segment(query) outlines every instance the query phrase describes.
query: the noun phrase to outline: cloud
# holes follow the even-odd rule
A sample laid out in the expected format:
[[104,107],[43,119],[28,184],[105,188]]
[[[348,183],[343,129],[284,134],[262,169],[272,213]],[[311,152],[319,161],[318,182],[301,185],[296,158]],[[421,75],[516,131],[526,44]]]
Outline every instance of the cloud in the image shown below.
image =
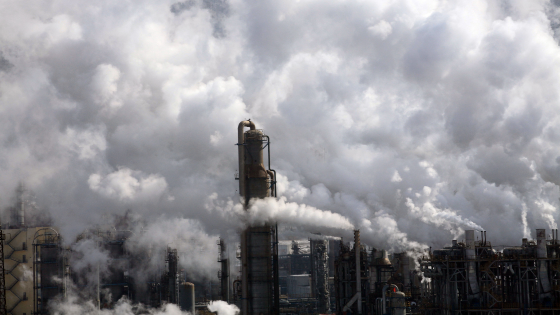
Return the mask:
[[[195,220],[207,235],[231,237],[248,222],[278,221],[345,237],[353,227],[363,231],[365,244],[378,247],[400,249],[421,246],[442,246],[468,229],[487,228],[489,240],[514,245],[537,228],[557,227],[560,190],[560,101],[559,7],[544,1],[516,1],[505,6],[491,1],[450,2],[434,0],[348,3],[344,1],[248,2],[233,0],[98,2],[55,0],[48,7],[20,1],[7,1],[3,7],[8,14],[0,22],[0,36],[0,202],[5,210],[20,180],[35,192],[37,205],[49,213],[65,238],[72,239],[92,224],[100,223],[99,212],[119,215],[130,208],[148,221],[160,219]],[[239,211],[237,181],[237,122],[249,118],[270,137],[271,165],[278,173],[278,200],[257,200],[248,214]]]
[[88,180],[89,188],[106,198],[115,199],[122,201],[133,201],[138,199],[145,200],[150,200],[157,199],[162,196],[167,187],[167,183],[163,177],[154,174],[145,176],[142,172],[136,171],[126,168],[120,168],[120,169],[105,176],[98,174],[91,174]]
[[374,25],[369,27],[368,30],[374,35],[379,37],[384,40],[385,39],[391,34],[392,30],[392,29],[391,25],[387,22],[383,20],[380,21]]

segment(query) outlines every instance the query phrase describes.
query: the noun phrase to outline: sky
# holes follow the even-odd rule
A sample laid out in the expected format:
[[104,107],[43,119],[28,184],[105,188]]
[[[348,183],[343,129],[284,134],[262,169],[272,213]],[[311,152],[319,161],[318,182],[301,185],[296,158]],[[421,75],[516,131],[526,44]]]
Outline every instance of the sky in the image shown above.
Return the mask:
[[[34,203],[50,215],[68,243],[90,226],[106,223],[107,216],[130,213],[158,238],[140,238],[136,245],[179,243],[198,235],[215,260],[215,239],[220,236],[232,241],[246,224],[273,222],[296,229],[301,237],[316,233],[351,238],[353,228],[361,230],[362,244],[395,251],[441,246],[463,238],[464,230],[487,230],[488,240],[497,245],[519,245],[523,237],[534,238],[536,228],[557,229],[560,188],[560,53],[559,40],[560,10],[555,1],[447,1],[425,0],[361,1],[332,0],[268,1],[215,0],[160,1],[2,0],[0,8],[0,126],[0,207],[5,213],[14,200],[14,191],[21,181],[34,195]],[[259,200],[245,213],[240,206],[235,175],[237,168],[237,124],[249,118],[270,137],[272,166],[278,173],[278,200]]]

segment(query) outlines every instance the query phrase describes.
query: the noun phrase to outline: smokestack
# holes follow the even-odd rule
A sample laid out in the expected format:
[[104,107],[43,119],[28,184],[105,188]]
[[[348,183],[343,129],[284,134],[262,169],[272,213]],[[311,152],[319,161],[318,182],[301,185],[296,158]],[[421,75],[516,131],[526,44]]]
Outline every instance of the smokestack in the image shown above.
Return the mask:
[[475,250],[475,243],[474,230],[467,230],[465,231],[466,239],[466,249],[467,259],[473,259],[476,257]]
[[544,229],[538,229],[536,230],[537,236],[537,257],[540,258],[547,258],[546,239],[546,230]]
[[[477,280],[476,268],[474,260],[476,259],[476,250],[474,236],[474,230],[465,230],[466,238],[466,260],[472,260],[468,262],[468,273],[469,283],[473,294],[477,299],[480,291]],[[481,231],[481,235],[485,235],[482,233]],[[483,242],[483,240],[480,241]]]
[[24,197],[25,187],[21,182],[18,186],[17,191],[17,202],[16,211],[17,223],[18,227],[23,227],[25,224],[25,206]]
[[355,230],[354,233],[354,238],[355,246],[354,244],[356,259],[356,293],[358,298],[357,302],[358,310],[358,314],[362,314],[362,305],[361,282],[361,271],[360,256],[361,252],[360,247],[361,249],[360,238],[360,234],[359,230]]

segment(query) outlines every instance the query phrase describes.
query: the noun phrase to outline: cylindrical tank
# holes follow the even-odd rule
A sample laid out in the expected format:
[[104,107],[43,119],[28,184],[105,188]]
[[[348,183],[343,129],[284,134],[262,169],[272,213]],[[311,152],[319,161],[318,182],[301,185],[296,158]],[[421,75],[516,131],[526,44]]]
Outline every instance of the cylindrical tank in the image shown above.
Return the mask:
[[263,132],[260,130],[250,130],[245,133],[245,148],[244,161],[246,182],[245,197],[247,201],[252,198],[264,198],[270,196],[270,181],[263,163]]
[[180,284],[179,297],[179,306],[182,311],[190,312],[191,314],[195,314],[195,288],[194,283],[184,282]]
[[391,310],[388,314],[399,315],[405,315],[406,313],[406,297],[405,293],[401,292],[393,292],[389,294],[390,298],[390,304]]

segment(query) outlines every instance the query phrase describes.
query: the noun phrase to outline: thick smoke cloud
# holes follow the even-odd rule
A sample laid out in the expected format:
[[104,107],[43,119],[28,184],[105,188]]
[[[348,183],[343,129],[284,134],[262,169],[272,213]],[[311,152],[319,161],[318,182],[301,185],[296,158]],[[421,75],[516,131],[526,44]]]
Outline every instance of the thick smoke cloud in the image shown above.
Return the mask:
[[[22,181],[35,193],[37,205],[47,210],[67,241],[71,241],[88,226],[101,223],[105,214],[120,215],[131,209],[156,230],[176,218],[190,228],[195,221],[206,241],[220,235],[232,240],[243,222],[219,211],[225,205],[234,210],[238,201],[234,173],[237,167],[237,122],[250,118],[271,137],[272,162],[279,175],[279,201],[255,202],[254,223],[278,218],[296,226],[300,218],[323,218],[315,223],[340,236],[349,237],[351,227],[362,229],[362,242],[376,247],[399,250],[430,245],[439,246],[461,236],[465,229],[487,229],[489,240],[512,245],[538,228],[557,228],[560,191],[560,97],[557,87],[560,83],[559,8],[549,1],[339,1],[257,2],[232,0],[97,2],[57,0],[42,4],[9,0],[2,3],[6,14],[0,22],[0,162],[0,207],[7,209],[17,184]],[[179,240],[179,226],[168,227]]]

